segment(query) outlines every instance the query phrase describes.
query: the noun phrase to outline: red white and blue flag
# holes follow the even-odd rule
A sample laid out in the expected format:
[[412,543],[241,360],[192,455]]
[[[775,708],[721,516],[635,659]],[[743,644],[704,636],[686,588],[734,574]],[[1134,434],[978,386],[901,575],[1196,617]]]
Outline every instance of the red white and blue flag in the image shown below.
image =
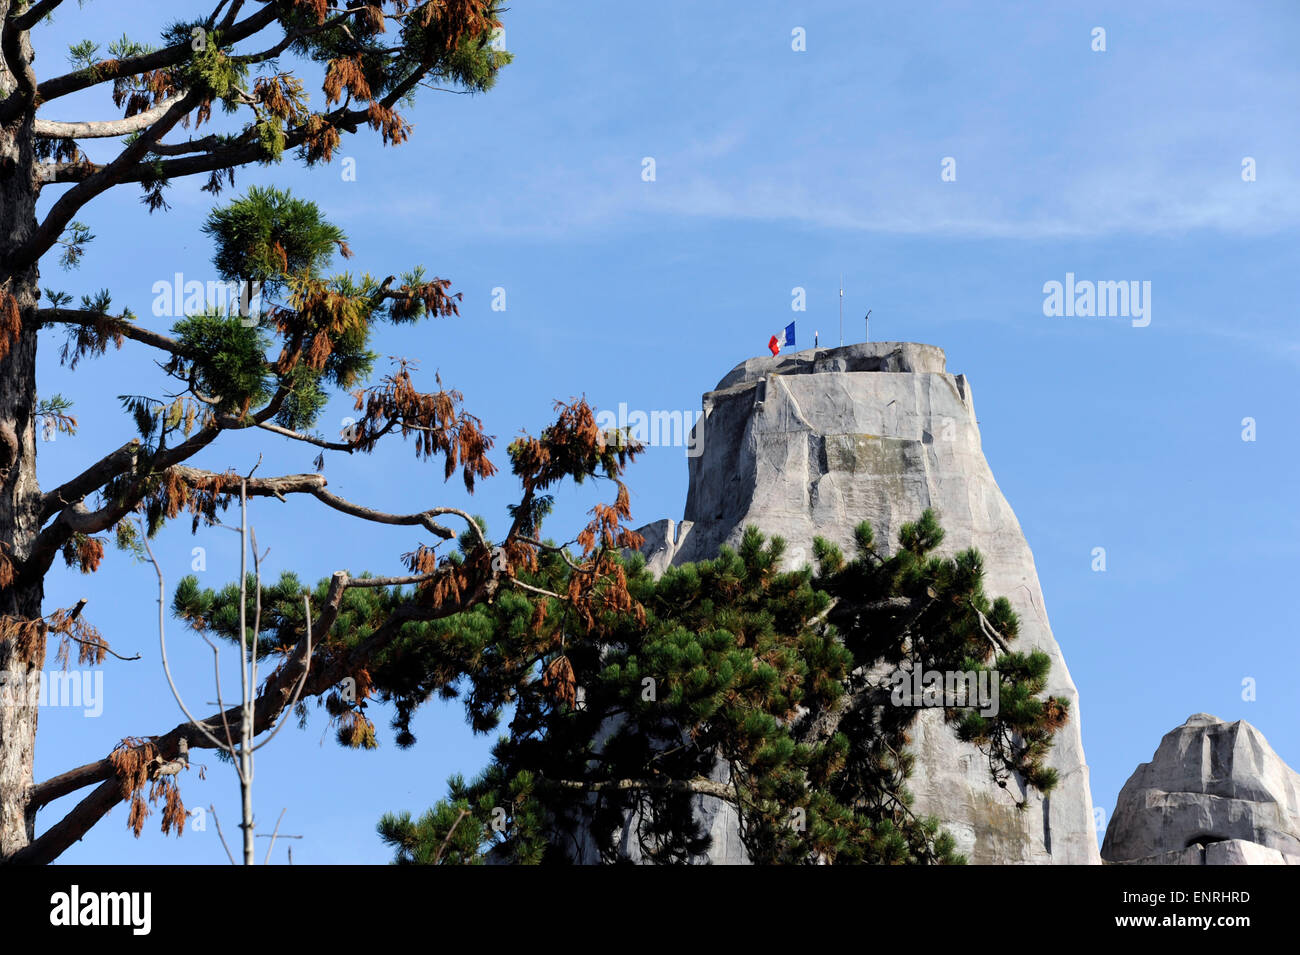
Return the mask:
[[796,343],[795,332],[795,323],[792,322],[784,328],[784,342],[775,334],[770,338],[768,346],[774,357],[779,354],[783,343],[787,346],[794,347]]

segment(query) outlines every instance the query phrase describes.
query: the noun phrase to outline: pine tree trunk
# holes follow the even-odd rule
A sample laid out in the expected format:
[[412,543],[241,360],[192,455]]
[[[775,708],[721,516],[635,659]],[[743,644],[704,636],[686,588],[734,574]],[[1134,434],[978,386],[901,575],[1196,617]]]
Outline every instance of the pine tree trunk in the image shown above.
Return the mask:
[[[38,300],[38,273],[34,265],[15,273],[11,257],[35,229],[36,190],[33,179],[34,161],[31,114],[25,115],[0,132],[0,295],[13,296],[24,318],[22,330],[0,362],[0,544],[16,578],[0,590],[0,623],[6,617],[32,619],[40,617],[43,595],[43,576],[27,579],[20,571],[40,530],[40,496],[35,467],[36,328],[32,315]],[[0,705],[0,860],[27,845],[34,836],[34,814],[27,813],[28,792],[32,783],[37,717],[36,706]],[[17,640],[0,636],[0,673],[4,673],[12,696],[15,686],[25,688],[44,665],[45,641],[43,631],[36,645],[21,646]],[[4,62],[0,60],[0,98],[10,95],[17,83]],[[11,0],[0,0],[0,24],[8,16]],[[24,38],[22,46],[30,59],[30,47]]]

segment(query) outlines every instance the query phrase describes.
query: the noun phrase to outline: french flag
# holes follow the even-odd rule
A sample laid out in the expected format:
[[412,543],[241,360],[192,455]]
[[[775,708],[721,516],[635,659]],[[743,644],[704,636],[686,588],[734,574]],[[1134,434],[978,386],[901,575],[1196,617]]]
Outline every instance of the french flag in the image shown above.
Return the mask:
[[[792,322],[784,328],[784,345],[790,347],[794,347],[796,343],[795,332],[795,323]],[[779,354],[782,346],[782,342],[777,335],[773,335],[769,340],[768,347],[774,357]]]

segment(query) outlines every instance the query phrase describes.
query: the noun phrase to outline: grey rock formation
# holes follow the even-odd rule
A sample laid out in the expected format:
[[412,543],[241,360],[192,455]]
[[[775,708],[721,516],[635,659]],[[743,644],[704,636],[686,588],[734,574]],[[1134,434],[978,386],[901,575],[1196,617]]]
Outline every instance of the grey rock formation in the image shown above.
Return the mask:
[[[1027,812],[1015,808],[1023,793],[1000,790],[990,779],[986,760],[973,748],[960,744],[935,710],[919,716],[913,746],[919,759],[912,783],[919,811],[939,816],[972,863],[1099,863],[1087,768],[1081,743],[1078,695],[1048,621],[1031,551],[984,458],[969,385],[964,376],[948,374],[942,349],[913,343],[866,343],[744,361],[703,398],[699,455],[690,459],[690,485],[683,521],[661,521],[644,528],[645,552],[653,570],[715,556],[720,544],[738,544],[747,523],[787,540],[787,567],[810,562],[813,537],[819,534],[851,551],[854,525],[869,520],[882,547],[895,547],[900,526],[933,507],[946,532],[945,554],[975,545],[985,557],[987,592],[1008,597],[1022,621],[1018,649],[1042,648],[1053,660],[1049,693],[1069,699],[1071,720],[1058,735],[1049,762],[1060,773],[1059,787],[1047,798],[1031,793]],[[700,796],[701,814],[716,839],[709,861],[726,864],[745,861],[729,809]]]
[[1107,862],[1149,864],[1300,864],[1300,776],[1283,762],[1256,728],[1244,721],[1228,723],[1201,712],[1164,736],[1150,763],[1142,763],[1122,788],[1101,852]]

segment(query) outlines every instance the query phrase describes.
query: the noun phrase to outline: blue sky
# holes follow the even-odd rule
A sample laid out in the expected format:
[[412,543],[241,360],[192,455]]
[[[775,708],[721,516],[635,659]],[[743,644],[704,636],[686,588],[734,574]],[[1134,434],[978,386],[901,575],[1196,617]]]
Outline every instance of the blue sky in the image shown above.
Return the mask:
[[[804,348],[816,328],[833,341],[841,272],[849,341],[872,308],[872,338],[939,344],[972,384],[987,457],[1033,548],[1051,621],[1081,694],[1083,735],[1096,805],[1109,811],[1123,782],[1173,727],[1198,710],[1254,723],[1290,765],[1300,768],[1294,571],[1300,551],[1297,503],[1297,228],[1300,224],[1300,76],[1293,56],[1300,9],[1288,3],[903,4],[662,1],[638,4],[519,2],[506,15],[506,42],[517,58],[486,97],[427,92],[412,112],[413,139],[395,150],[365,134],[346,140],[333,166],[307,171],[291,163],[239,173],[238,187],[271,182],[315,200],[346,233],[357,256],[347,267],[385,275],[421,262],[465,294],[460,318],[381,333],[378,351],[419,358],[425,381],[438,372],[498,439],[497,464],[514,434],[546,425],[553,401],[583,394],[600,408],[699,409],[700,394],[793,317]],[[296,862],[386,862],[373,826],[384,810],[422,810],[442,795],[447,775],[481,768],[491,740],[471,735],[458,708],[435,702],[417,720],[418,747],[399,753],[381,715],[378,752],[341,751],[318,711],[305,731],[288,729],[257,755],[258,825],[269,831],[282,807]],[[164,732],[181,718],[159,669],[152,570],[113,552],[96,576],[56,571],[47,584],[47,610],[88,597],[87,615],[133,663],[107,662],[103,716],[52,707],[41,713],[37,778],[101,757],[123,736]],[[79,216],[98,236],[74,273],[44,262],[43,285],[76,293],[107,287],[149,327],[155,281],[211,277],[210,246],[197,229],[214,200],[181,180],[168,193],[172,211],[149,216],[131,187],[102,197]],[[40,446],[41,484],[51,488],[132,435],[114,396],[165,387],[143,346],[61,370],[54,333],[43,333],[40,389],[74,399],[80,432]],[[338,568],[393,572],[417,535],[350,522],[310,501],[256,502],[251,513],[272,574],[289,567],[312,581]],[[499,528],[518,488],[502,473],[471,498],[396,444],[369,457],[330,459],[325,473],[334,492],[371,507],[409,513],[437,503],[468,507]],[[164,840],[154,817],[136,841],[119,806],[63,862],[222,862],[214,828]],[[39,77],[64,71],[66,45],[82,38],[153,40],[154,4],[123,0],[74,7],[34,33]],[[1078,279],[1151,281],[1151,325],[1137,329],[1126,319],[1045,317],[1043,283]],[[681,516],[688,477],[682,448],[652,448],[629,472],[636,521]],[[170,587],[191,568],[191,547],[207,548],[206,585],[236,576],[236,536],[176,522],[157,543]],[[262,453],[261,473],[311,471],[309,448],[240,434],[201,455],[199,466],[248,470]],[[187,806],[215,804],[229,838],[239,814],[235,772],[206,751],[207,780],[184,779]],[[212,698],[210,652],[173,625],[169,645],[182,690],[197,709]],[[566,538],[603,488],[564,489],[548,530]],[[98,93],[52,103],[42,116],[63,119],[107,118],[112,106]],[[351,401],[335,401],[320,427],[340,428]],[[41,811],[37,826],[49,826],[76,796]],[[791,313],[793,287],[807,289],[807,313]],[[943,157],[956,160],[956,181],[940,181]],[[1106,548],[1107,571],[1092,571],[1093,548]],[[1241,440],[1245,417],[1256,419],[1257,441]],[[1106,29],[1106,51],[1093,51],[1093,28]],[[1242,181],[1243,158],[1255,159],[1256,181]],[[505,289],[506,311],[491,309],[493,288]],[[1244,678],[1256,680],[1256,700],[1242,700]],[[355,159],[355,182],[341,176],[343,158]],[[655,159],[655,181],[642,180],[644,158]],[[176,18],[203,7],[177,2]]]

